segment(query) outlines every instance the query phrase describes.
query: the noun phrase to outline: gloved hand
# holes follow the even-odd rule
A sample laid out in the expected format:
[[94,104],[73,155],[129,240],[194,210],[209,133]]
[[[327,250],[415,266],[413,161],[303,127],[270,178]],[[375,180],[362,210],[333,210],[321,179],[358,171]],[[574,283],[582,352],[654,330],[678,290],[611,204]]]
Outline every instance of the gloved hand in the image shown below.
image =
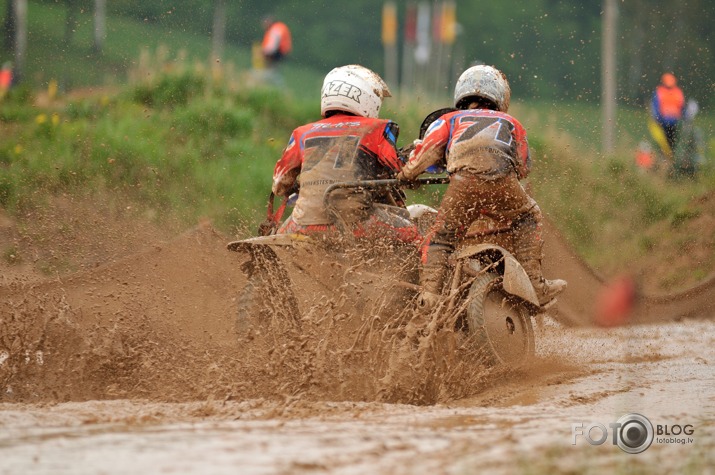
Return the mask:
[[410,189],[416,189],[420,187],[420,183],[416,182],[414,180],[408,179],[401,170],[395,177],[398,181],[398,186],[403,187]]

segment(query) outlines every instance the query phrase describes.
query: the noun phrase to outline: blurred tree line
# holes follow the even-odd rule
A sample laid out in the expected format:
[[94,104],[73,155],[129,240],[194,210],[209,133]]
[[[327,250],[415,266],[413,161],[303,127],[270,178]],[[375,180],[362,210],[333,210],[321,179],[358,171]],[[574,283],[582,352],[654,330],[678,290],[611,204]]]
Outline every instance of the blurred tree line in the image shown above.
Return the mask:
[[[600,101],[600,60],[602,0],[543,0],[490,2],[467,0],[457,0],[458,31],[456,53],[462,55],[461,65],[478,61],[495,65],[508,75],[516,96],[540,100],[562,99]],[[68,10],[67,41],[71,40],[72,25],[77,11],[92,10],[97,5],[105,5],[107,15],[121,15],[152,23],[211,35],[218,25],[228,42],[248,46],[262,37],[261,19],[269,14],[289,24],[294,36],[294,52],[290,60],[324,71],[338,65],[356,62],[384,73],[381,41],[381,16],[383,0],[354,0],[347,2],[320,0],[151,0],[36,0],[48,3],[66,3]],[[715,46],[713,42],[713,26],[715,22],[715,3],[711,0],[621,0],[618,4],[618,96],[621,103],[642,106],[665,70],[674,71],[687,95],[695,98],[704,105],[715,104]],[[394,0],[398,8],[400,28],[404,27],[404,14],[408,3],[421,0]]]

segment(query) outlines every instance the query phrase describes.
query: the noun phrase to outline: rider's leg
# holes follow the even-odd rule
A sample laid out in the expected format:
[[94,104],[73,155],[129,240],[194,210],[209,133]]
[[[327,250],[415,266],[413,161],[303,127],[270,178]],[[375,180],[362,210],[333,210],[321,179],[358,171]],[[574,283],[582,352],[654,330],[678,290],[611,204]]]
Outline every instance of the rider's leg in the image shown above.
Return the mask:
[[427,249],[423,265],[420,274],[420,283],[423,289],[423,292],[427,294],[427,298],[435,301],[435,297],[441,295],[444,284],[449,257],[453,250],[453,246],[435,242],[431,242]]
[[440,299],[447,273],[448,259],[453,250],[459,234],[463,233],[471,222],[479,215],[478,196],[479,188],[474,186],[475,182],[474,176],[466,173],[457,173],[452,176],[440,206],[437,216],[428,236],[420,276],[420,284],[423,289],[420,298],[420,303],[427,308],[433,307]]
[[541,234],[541,228],[542,216],[539,207],[523,188],[514,172],[505,175],[483,180],[474,186],[479,192],[472,197],[472,202],[477,204],[483,212],[491,217],[501,224],[511,227],[511,236],[513,244],[510,249],[527,273],[537,293],[540,304],[544,305],[549,302],[566,287],[566,282],[562,280],[547,280],[543,278],[541,266],[543,241]]

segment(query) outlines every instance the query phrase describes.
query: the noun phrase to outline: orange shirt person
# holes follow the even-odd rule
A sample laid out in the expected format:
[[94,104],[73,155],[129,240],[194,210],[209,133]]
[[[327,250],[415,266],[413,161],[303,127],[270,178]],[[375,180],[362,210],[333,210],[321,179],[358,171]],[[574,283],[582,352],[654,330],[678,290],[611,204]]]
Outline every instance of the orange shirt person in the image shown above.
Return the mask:
[[685,102],[683,91],[677,85],[677,78],[671,73],[664,73],[661,78],[661,82],[656,88],[653,94],[651,109],[653,117],[656,121],[664,130],[670,149],[674,150],[677,137],[677,127],[683,117]]
[[262,52],[267,64],[270,65],[281,60],[291,52],[292,48],[292,39],[290,30],[284,22],[277,21],[270,17],[264,19],[264,29],[266,29],[261,46]]
[[12,85],[13,80],[12,67],[11,63],[8,62],[4,63],[0,72],[0,99],[3,98]]

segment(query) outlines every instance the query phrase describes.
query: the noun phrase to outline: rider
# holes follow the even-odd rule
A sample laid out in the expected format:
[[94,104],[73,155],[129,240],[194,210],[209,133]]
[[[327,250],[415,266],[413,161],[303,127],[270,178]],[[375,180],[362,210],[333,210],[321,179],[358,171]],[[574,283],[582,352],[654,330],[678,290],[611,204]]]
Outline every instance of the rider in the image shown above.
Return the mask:
[[416,228],[409,220],[401,196],[387,190],[353,189],[337,189],[324,201],[325,190],[333,183],[349,181],[393,178],[403,165],[397,155],[396,142],[399,130],[395,122],[378,118],[383,99],[391,95],[386,83],[374,72],[359,65],[348,65],[333,69],[325,77],[321,93],[321,110],[322,120],[299,127],[293,131],[290,140],[274,170],[272,192],[278,196],[289,196],[299,187],[300,191],[292,214],[276,232],[281,233],[295,233],[311,235],[335,234],[339,231],[351,232],[357,237],[383,237],[403,242],[418,243],[422,239]]
[[423,305],[430,307],[437,303],[444,283],[448,256],[453,252],[456,241],[465,234],[471,224],[482,214],[486,214],[509,229],[514,246],[512,250],[532,281],[541,305],[547,304],[567,286],[564,280],[544,280],[541,267],[543,241],[541,234],[542,215],[538,205],[526,192],[519,180],[525,178],[530,172],[531,162],[525,129],[515,118],[507,114],[510,100],[510,87],[504,74],[492,66],[478,65],[465,70],[457,81],[454,96],[456,111],[446,113],[432,123],[422,141],[417,141],[409,160],[398,176],[399,180],[411,181],[433,164],[445,164],[451,179],[440,206],[436,220],[428,236],[421,277]]

